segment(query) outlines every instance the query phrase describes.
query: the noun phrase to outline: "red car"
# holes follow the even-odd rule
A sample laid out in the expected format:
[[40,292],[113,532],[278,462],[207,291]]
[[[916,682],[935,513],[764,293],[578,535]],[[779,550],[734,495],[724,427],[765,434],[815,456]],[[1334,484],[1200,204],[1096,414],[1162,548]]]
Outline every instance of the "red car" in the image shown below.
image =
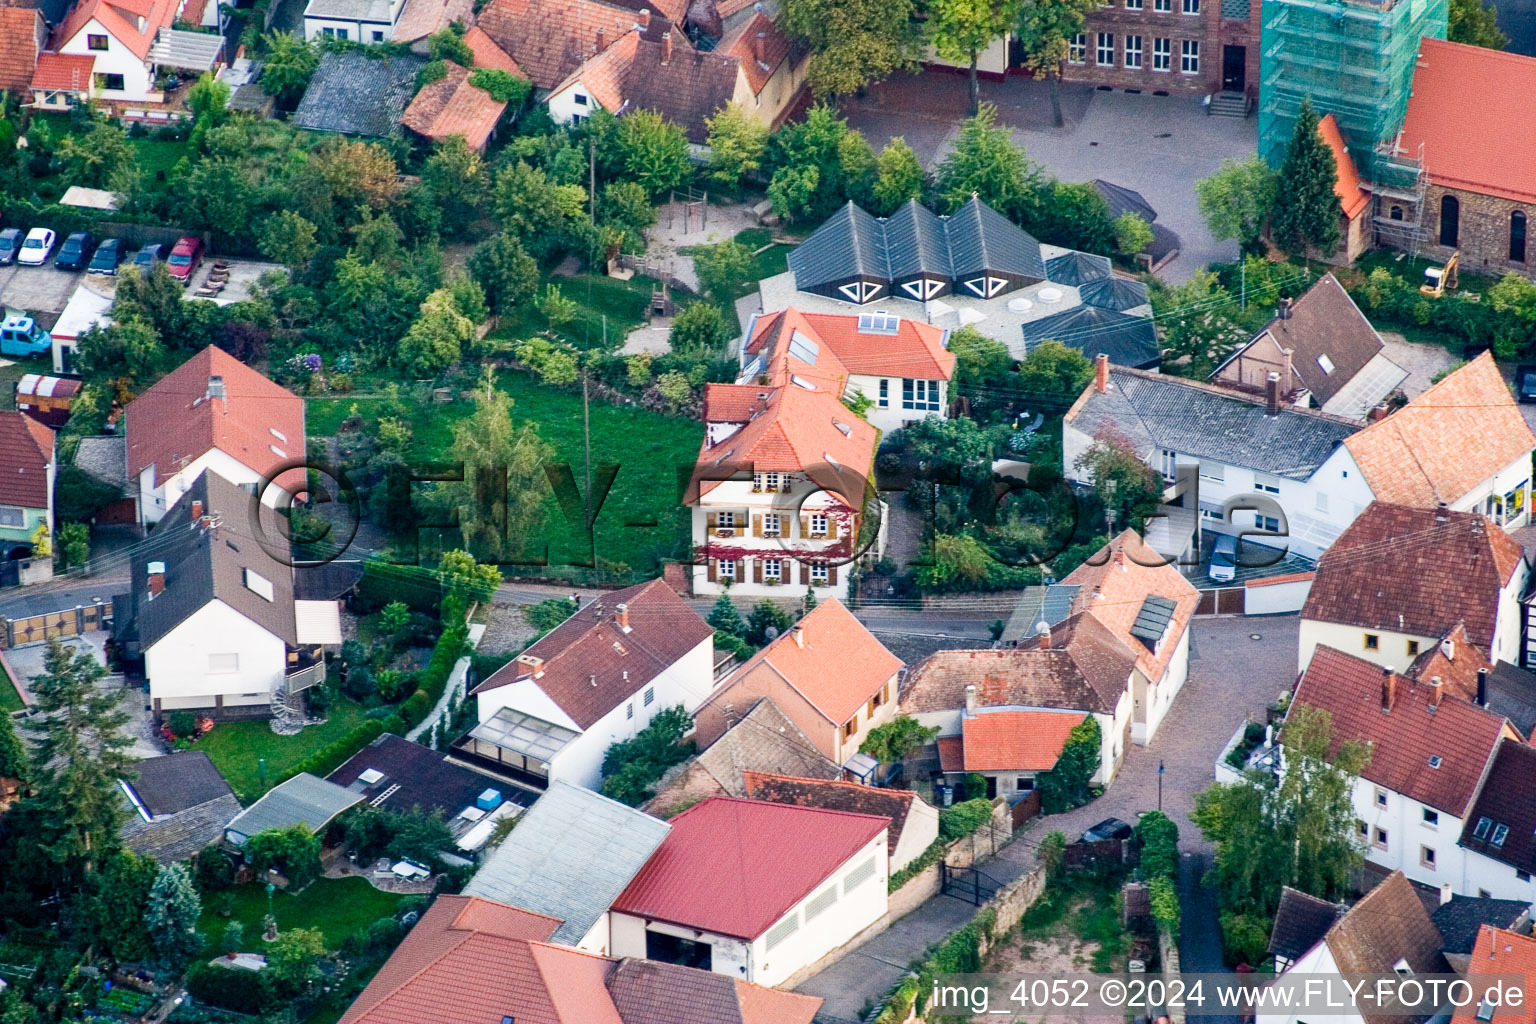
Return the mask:
[[167,261],[168,270],[173,277],[184,284],[188,283],[203,257],[204,248],[202,240],[193,236],[184,236],[177,241]]

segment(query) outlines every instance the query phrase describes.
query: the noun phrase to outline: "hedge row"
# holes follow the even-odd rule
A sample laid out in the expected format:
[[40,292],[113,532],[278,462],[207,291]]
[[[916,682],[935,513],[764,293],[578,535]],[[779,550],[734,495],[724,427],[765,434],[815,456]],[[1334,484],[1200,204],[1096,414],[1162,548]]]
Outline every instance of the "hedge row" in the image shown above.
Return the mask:
[[279,783],[305,772],[324,778],[359,751],[371,743],[386,731],[390,731],[388,727],[399,716],[392,716],[385,720],[367,719],[339,739],[314,752],[294,765],[278,779]]
[[265,972],[253,971],[238,967],[203,962],[194,965],[186,975],[187,990],[199,1003],[210,1004],[234,1012],[254,1015],[263,1013],[272,1008],[276,1000]]
[[990,931],[996,920],[996,909],[987,907],[980,910],[970,922],[949,936],[922,965],[916,978],[907,977],[899,984],[875,1019],[874,1024],[897,1024],[906,1020],[915,1004],[921,1012],[926,1001],[925,996],[933,990],[935,977],[946,974],[966,974],[978,972],[981,964],[980,944],[982,935]]

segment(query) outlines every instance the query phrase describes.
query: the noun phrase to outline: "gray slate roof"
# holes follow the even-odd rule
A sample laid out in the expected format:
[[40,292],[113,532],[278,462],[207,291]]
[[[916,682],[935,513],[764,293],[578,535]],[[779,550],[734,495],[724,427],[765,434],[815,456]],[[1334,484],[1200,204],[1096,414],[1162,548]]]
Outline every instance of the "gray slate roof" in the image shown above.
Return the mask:
[[1095,279],[1081,286],[1079,294],[1082,303],[1111,310],[1126,311],[1151,304],[1147,286],[1143,282],[1116,277]]
[[1105,257],[1074,250],[1052,258],[1046,262],[1046,278],[1052,282],[1073,286],[1080,286],[1088,282],[1111,277],[1113,273],[1111,261]]
[[556,780],[519,822],[462,891],[465,895],[482,897],[563,920],[550,941],[575,946],[625,889],[672,829],[666,822],[582,788]]
[[1474,948],[1481,926],[1486,924],[1502,930],[1513,929],[1527,921],[1530,905],[1522,901],[1456,895],[1434,909],[1431,917],[1443,940],[1442,950],[1446,952],[1470,954]]
[[181,751],[169,755],[145,759],[133,765],[138,777],[128,784],[151,815],[156,817],[174,814],[223,796],[232,795],[232,790],[207,754],[200,751]]
[[1100,353],[1106,354],[1114,365],[1137,368],[1153,368],[1161,362],[1161,350],[1151,316],[1135,316],[1085,303],[1050,316],[1026,321],[1021,325],[1027,353],[1032,353],[1044,340],[1055,340],[1081,352],[1091,360]]
[[125,488],[127,483],[127,460],[126,435],[120,434],[113,436],[97,436],[81,438],[74,457],[74,466],[103,483],[121,489]]
[[292,120],[296,126],[312,130],[371,136],[387,135],[397,130],[400,119],[413,94],[417,73],[426,61],[414,56],[371,57],[360,51],[324,53]]
[[304,11],[306,17],[348,21],[360,21],[378,24],[390,24],[391,0],[310,0]]
[[789,254],[788,264],[800,291],[860,277],[871,277],[889,281],[922,273],[935,277],[956,278],[986,270],[1005,272],[1041,281],[1047,277],[1038,240],[976,198],[951,215],[941,218],[913,200],[886,220],[877,219],[850,201]]
[[1346,438],[1362,428],[1359,422],[1283,405],[1276,416],[1267,416],[1264,400],[1181,378],[1111,366],[1109,390],[1100,394],[1091,384],[1067,418],[1074,428],[1092,437],[1116,435],[1128,440],[1145,461],[1156,448],[1297,480],[1306,480]]
[[227,826],[228,839],[238,845],[251,836],[268,829],[289,827],[301,823],[307,825],[312,832],[321,833],[335,817],[363,800],[363,795],[308,773],[300,773],[269,791],[232,821]]
[[119,831],[125,846],[136,853],[151,857],[163,866],[186,860],[205,847],[222,839],[227,825],[242,811],[238,799],[230,793],[186,809],[163,819],[147,822],[134,813]]
[[1139,192],[1101,179],[1094,179],[1092,184],[1104,199],[1112,219],[1127,213],[1134,213],[1150,224],[1157,219],[1157,213]]

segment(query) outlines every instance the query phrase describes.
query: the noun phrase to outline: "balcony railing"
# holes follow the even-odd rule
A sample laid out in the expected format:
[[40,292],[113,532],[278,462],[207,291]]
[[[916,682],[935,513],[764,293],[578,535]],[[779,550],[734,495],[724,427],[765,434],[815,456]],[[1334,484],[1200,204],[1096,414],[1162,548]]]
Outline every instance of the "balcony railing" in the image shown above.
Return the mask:
[[285,676],[285,687],[289,693],[297,693],[324,682],[327,678],[326,665],[323,659],[319,659],[310,664],[297,667],[290,667]]

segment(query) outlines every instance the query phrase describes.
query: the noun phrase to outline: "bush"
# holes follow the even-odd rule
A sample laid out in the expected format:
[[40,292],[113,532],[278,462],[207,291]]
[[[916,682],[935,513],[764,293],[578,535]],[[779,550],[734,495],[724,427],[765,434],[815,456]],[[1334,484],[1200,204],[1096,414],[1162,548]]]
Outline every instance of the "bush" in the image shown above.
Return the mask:
[[1149,892],[1152,916],[1155,922],[1173,938],[1177,938],[1181,919],[1181,909],[1177,889],[1172,878],[1160,876],[1152,879],[1149,885]]
[[1048,814],[1060,813],[1086,803],[1091,797],[1089,782],[1100,766],[1102,750],[1102,735],[1097,719],[1090,715],[1071,731],[1054,768],[1038,777],[1043,811]]
[[1142,815],[1135,828],[1135,837],[1141,848],[1139,870],[1141,879],[1151,881],[1159,878],[1176,879],[1179,865],[1178,838],[1178,826],[1166,815],[1159,811],[1151,811]]
[[971,835],[989,822],[992,815],[992,802],[984,798],[977,798],[960,802],[940,811],[939,838],[947,843]]
[[654,785],[669,767],[686,759],[693,753],[694,743],[681,743],[682,737],[692,726],[692,719],[679,704],[659,711],[650,724],[632,739],[612,744],[606,751],[602,768],[603,774],[602,793],[612,798],[635,807],[654,794]]
[[236,1012],[255,1015],[265,1012],[275,1001],[265,973],[205,962],[196,964],[189,970],[186,979],[188,992],[198,1001]]
[[192,867],[195,879],[202,893],[207,894],[227,889],[234,881],[234,866],[228,854],[216,844],[201,849],[193,858]]
[[251,868],[259,874],[273,868],[282,873],[294,889],[301,888],[320,874],[321,841],[305,824],[299,824],[283,828],[267,829],[249,837],[242,848]]
[[1220,919],[1225,957],[1228,964],[1234,967],[1244,963],[1256,967],[1266,960],[1272,922],[1256,914],[1242,914],[1228,911],[1222,913]]

